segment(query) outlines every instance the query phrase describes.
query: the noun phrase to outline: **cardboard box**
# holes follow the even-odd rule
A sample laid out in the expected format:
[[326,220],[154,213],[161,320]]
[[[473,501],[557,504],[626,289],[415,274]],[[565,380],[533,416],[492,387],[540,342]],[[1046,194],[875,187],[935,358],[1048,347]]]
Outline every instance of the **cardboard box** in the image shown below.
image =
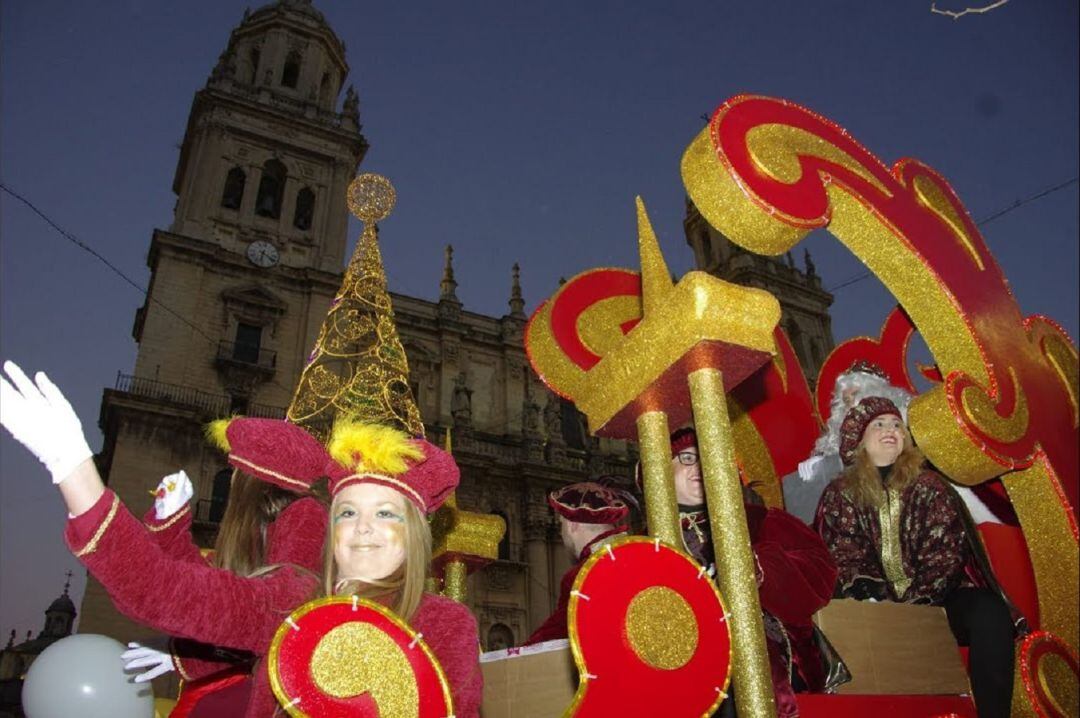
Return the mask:
[[482,654],[481,662],[484,684],[481,718],[560,718],[573,699],[577,685],[577,672],[567,640],[559,640],[524,648],[514,648]]
[[818,612],[814,619],[845,662],[852,674],[853,680],[838,689],[841,694],[941,695],[970,694],[968,678],[943,608],[939,607],[889,602],[877,602],[836,599]]

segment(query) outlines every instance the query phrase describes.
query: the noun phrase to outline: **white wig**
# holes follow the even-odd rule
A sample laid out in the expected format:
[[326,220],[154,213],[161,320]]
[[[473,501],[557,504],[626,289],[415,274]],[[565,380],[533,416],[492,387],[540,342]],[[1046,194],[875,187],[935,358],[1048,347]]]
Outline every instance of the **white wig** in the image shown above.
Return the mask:
[[[835,454],[839,452],[839,434],[840,426],[849,409],[867,396],[878,396],[886,398],[893,402],[900,411],[902,420],[907,424],[907,411],[912,395],[905,390],[894,386],[885,379],[877,375],[860,371],[850,371],[838,376],[833,389],[829,417],[824,431],[815,443],[814,454],[819,455]],[[851,396],[845,402],[844,393],[853,389]]]

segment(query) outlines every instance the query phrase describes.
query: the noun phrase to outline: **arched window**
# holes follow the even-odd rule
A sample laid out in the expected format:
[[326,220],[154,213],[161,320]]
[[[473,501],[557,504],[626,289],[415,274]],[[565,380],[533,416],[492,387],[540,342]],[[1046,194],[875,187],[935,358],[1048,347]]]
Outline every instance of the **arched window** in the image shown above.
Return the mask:
[[277,219],[279,219],[286,176],[286,167],[276,159],[271,159],[264,164],[256,201],[255,211],[257,215]]
[[260,60],[260,51],[258,47],[252,47],[249,52],[249,58],[248,56],[249,66],[248,71],[245,75],[246,84],[255,84]]
[[307,187],[303,187],[297,194],[295,211],[293,225],[298,229],[303,230],[307,230],[311,228],[313,217],[315,201],[315,195],[313,191]]
[[221,206],[230,209],[239,209],[242,201],[246,180],[246,173],[239,167],[233,167],[229,171],[227,176],[221,201]]
[[232,469],[227,468],[219,471],[214,478],[208,518],[210,522],[219,523],[223,516],[228,499],[233,471]]
[[286,59],[283,71],[281,83],[283,86],[296,89],[300,71],[301,58],[299,52],[294,50],[289,53]]
[[513,632],[509,627],[501,623],[496,623],[489,629],[487,637],[486,648],[489,651],[500,650],[512,647],[515,643]]

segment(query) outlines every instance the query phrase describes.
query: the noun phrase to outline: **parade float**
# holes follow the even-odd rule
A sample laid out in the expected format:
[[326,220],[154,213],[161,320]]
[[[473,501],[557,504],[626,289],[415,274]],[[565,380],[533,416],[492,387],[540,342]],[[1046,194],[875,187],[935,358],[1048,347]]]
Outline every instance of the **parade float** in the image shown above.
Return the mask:
[[[878,336],[852,338],[836,347],[815,379],[816,399],[781,328],[778,301],[764,290],[737,286],[698,271],[673,280],[641,199],[637,203],[640,269],[598,268],[578,273],[538,307],[527,328],[526,348],[536,374],[586,415],[590,433],[638,443],[650,536],[619,540],[590,558],[574,585],[565,662],[573,661],[576,676],[560,675],[544,652],[507,652],[486,664],[485,716],[709,716],[733,688],[740,716],[775,716],[740,481],[755,483],[772,506],[782,505],[781,481],[810,453],[836,377],[856,359],[872,360],[912,393],[908,350],[916,331],[928,347],[934,364],[920,369],[932,387],[917,396],[908,410],[911,433],[929,460],[953,481],[968,486],[999,479],[1019,519],[1019,527],[984,525],[979,531],[996,573],[1033,630],[1017,642],[1013,716],[1075,716],[1078,702],[1078,358],[1075,344],[1052,319],[1023,315],[973,221],[946,180],[916,159],[884,164],[835,124],[791,102],[742,94],[722,104],[682,156],[682,176],[689,197],[713,227],[749,251],[774,256],[788,251],[814,229],[825,228],[854,253],[898,300]],[[325,599],[294,611],[274,643],[271,670],[278,699],[289,715],[453,716],[444,675],[420,636],[383,608],[344,599]],[[407,384],[408,366],[396,334],[373,225],[394,205],[390,186],[365,175],[353,183],[349,206],[367,225],[288,413],[289,419],[319,432],[338,411],[422,430]],[[682,550],[671,472],[670,431],[693,421],[697,428],[718,572],[715,585]],[[962,680],[945,689],[886,690],[798,695],[802,716],[975,716]],[[461,600],[465,574],[494,558],[502,520],[461,511],[452,503],[435,519],[439,589]],[[897,605],[860,605],[868,661],[874,660],[874,635],[934,633]],[[914,663],[893,663],[890,670],[942,672],[960,665],[962,651],[952,645]],[[529,700],[530,693],[551,695],[544,681],[563,681],[564,704]],[[546,661],[548,673],[507,669],[518,661]],[[379,670],[326,670],[362,663]],[[853,673],[870,664],[849,660]]]

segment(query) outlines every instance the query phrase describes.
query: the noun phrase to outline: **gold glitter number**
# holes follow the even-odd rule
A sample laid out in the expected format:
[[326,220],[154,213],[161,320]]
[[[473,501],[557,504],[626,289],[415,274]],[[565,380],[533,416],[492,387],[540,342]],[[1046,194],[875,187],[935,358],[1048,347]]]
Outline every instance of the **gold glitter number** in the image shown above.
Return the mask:
[[627,638],[635,654],[648,665],[662,670],[676,670],[687,664],[696,651],[699,637],[697,622],[693,611],[685,599],[677,592],[667,586],[652,586],[641,591],[632,599],[627,611],[625,628]]

